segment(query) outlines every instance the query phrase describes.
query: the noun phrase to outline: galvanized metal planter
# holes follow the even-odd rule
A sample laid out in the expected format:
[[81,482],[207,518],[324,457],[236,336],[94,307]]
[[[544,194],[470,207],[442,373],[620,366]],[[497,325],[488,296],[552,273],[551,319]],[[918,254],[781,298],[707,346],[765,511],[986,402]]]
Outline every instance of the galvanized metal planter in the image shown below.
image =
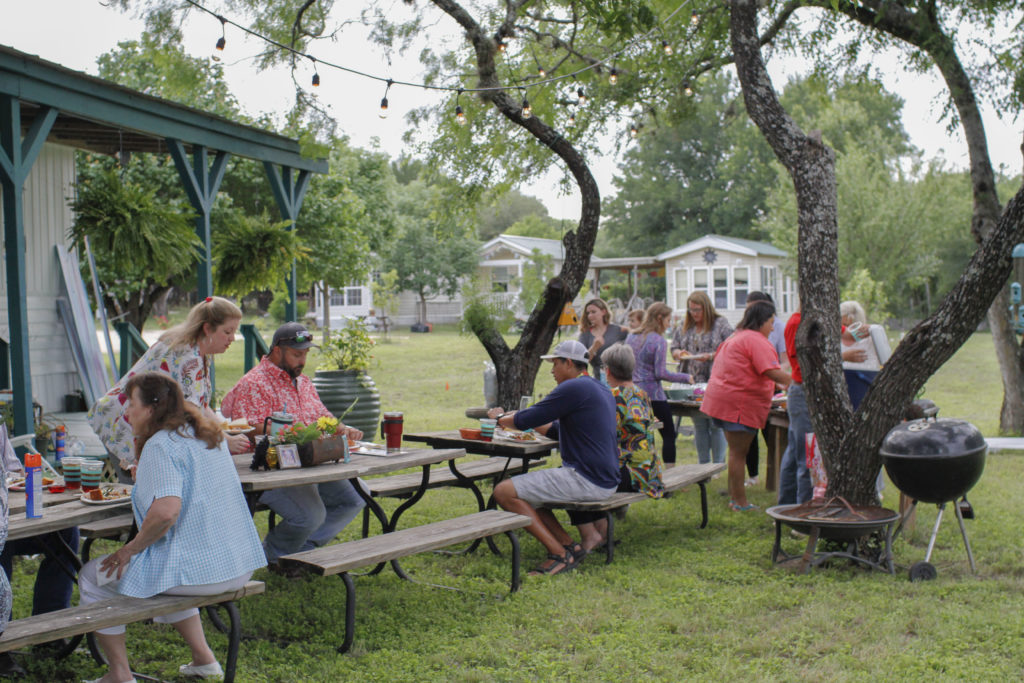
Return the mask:
[[373,380],[361,370],[317,370],[313,378],[313,383],[326,407],[347,425],[363,431],[368,439],[373,439],[377,432],[380,419],[380,395]]

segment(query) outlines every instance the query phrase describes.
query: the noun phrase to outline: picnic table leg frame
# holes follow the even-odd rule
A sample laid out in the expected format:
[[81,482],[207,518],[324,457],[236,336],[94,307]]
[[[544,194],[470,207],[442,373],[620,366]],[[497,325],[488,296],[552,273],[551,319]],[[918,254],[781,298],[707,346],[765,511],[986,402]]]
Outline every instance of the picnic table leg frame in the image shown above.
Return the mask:
[[708,523],[708,511],[707,488],[708,479],[697,482],[700,490],[701,508],[701,512],[702,520],[699,526],[700,530],[706,528]]
[[[348,480],[355,490],[365,503],[364,512],[367,510],[372,511],[380,523],[382,528],[382,533],[387,533],[389,530],[389,521],[386,514],[382,508],[373,497],[371,493],[365,490],[359,484],[358,479],[354,478]],[[362,573],[356,575],[375,575],[380,573],[387,564],[386,562],[381,562],[368,572]],[[364,524],[364,538],[368,537],[368,520]]]
[[609,510],[605,512],[605,517],[607,524],[607,535],[605,545],[606,546],[605,551],[606,557],[605,564],[611,564],[614,557],[614,548],[616,544],[614,532],[615,523],[614,518],[613,511]]
[[355,591],[354,582],[351,575],[347,572],[343,572],[338,575],[345,585],[346,600],[345,613],[345,631],[343,643],[335,650],[341,654],[347,653],[351,648],[354,639],[355,617]]
[[[239,610],[235,601],[227,601],[216,605],[225,609],[228,614],[230,626],[228,633],[228,650],[224,672],[224,683],[233,683],[236,673],[241,637],[241,622]],[[213,622],[213,612],[208,609],[208,614]]]
[[[487,510],[488,503],[484,499],[479,489],[473,481],[458,471],[455,459],[448,461],[449,470],[456,478],[457,482],[455,486],[472,490],[477,501],[478,507],[478,511],[482,512]],[[456,551],[436,551],[441,554],[454,555],[469,554],[476,551],[483,539],[474,539],[467,548]],[[486,537],[486,541],[489,548],[493,554],[500,556],[501,552],[490,537]],[[506,471],[508,466],[506,462]]]
[[509,538],[511,546],[512,562],[512,571],[510,593],[514,593],[518,591],[521,585],[521,558],[520,547],[517,535],[514,530],[510,530],[503,533]]

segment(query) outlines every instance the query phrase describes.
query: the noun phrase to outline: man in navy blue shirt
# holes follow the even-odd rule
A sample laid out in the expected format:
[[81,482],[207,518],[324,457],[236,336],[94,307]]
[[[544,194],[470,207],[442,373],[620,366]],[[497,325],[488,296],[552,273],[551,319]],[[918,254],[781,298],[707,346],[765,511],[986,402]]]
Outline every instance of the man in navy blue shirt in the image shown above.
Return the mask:
[[494,489],[494,498],[503,509],[532,517],[535,522],[526,528],[548,551],[548,558],[535,572],[546,574],[556,574],[573,569],[582,557],[583,550],[562,527],[546,504],[600,501],[614,494],[620,481],[619,470],[615,403],[611,391],[586,373],[588,362],[586,347],[577,340],[561,342],[545,359],[552,361],[552,374],[557,384],[556,388],[537,404],[524,410],[506,413],[500,408],[489,410],[489,416],[497,418],[501,427],[522,429],[534,428],[559,441],[562,463],[560,468],[537,470],[502,481]]

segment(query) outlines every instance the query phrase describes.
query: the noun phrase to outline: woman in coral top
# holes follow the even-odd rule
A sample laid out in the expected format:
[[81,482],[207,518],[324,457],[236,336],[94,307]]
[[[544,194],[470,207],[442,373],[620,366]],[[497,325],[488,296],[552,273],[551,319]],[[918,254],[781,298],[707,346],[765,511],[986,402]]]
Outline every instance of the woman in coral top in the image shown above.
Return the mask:
[[765,425],[770,411],[775,385],[789,386],[790,376],[780,368],[778,354],[767,338],[774,324],[775,306],[766,301],[758,301],[748,306],[735,332],[718,349],[701,410],[725,431],[728,448],[728,480],[730,496],[730,508],[735,511],[746,511],[757,507],[747,502],[743,479],[746,454],[757,431]]

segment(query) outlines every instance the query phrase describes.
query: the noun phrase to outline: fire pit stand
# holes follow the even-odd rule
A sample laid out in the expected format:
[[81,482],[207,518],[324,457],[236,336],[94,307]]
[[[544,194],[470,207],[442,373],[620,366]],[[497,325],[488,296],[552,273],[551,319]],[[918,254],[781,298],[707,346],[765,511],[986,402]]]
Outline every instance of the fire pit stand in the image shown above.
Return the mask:
[[[775,535],[771,556],[773,563],[781,565],[800,558],[799,571],[806,574],[812,566],[817,566],[834,559],[846,559],[880,571],[895,574],[892,549],[893,526],[901,518],[897,512],[882,507],[852,507],[844,501],[840,503],[830,502],[821,504],[815,503],[792,505],[779,505],[768,508],[765,512],[774,519]],[[781,547],[781,534],[784,525],[808,535],[807,545],[802,556],[787,554]],[[865,536],[884,530],[884,545],[878,557],[870,557],[861,552],[858,541]],[[847,543],[844,551],[817,551],[817,543],[822,539]]]

